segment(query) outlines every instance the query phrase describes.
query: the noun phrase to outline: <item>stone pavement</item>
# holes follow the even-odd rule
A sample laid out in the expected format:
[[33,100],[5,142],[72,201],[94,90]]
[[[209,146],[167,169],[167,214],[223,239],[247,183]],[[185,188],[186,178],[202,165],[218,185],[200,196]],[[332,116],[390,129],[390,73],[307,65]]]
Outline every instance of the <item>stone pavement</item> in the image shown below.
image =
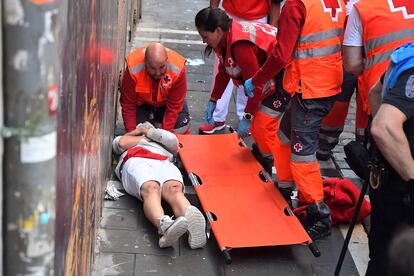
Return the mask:
[[[218,248],[213,234],[204,249],[191,250],[186,243],[186,237],[181,238],[176,248],[162,249],[158,248],[158,238],[155,228],[146,220],[142,211],[142,203],[130,196],[126,195],[117,201],[105,201],[96,249],[97,253],[93,275],[265,275],[332,275],[339,255],[347,225],[334,228],[331,237],[316,242],[323,255],[315,259],[307,247],[302,245],[239,249],[231,250],[233,261],[232,265],[226,265]],[[208,0],[183,0],[175,1],[162,0],[158,1],[143,1],[142,19],[139,23],[132,48],[142,47],[151,42],[161,42],[187,57],[188,94],[187,98],[192,118],[192,132],[197,134],[198,126],[202,121],[203,112],[209,97],[213,62],[212,58],[204,60],[203,55],[204,46],[194,27],[194,18],[197,11],[209,4]],[[350,245],[350,253],[346,256],[341,275],[355,275],[364,274],[367,262],[367,240],[362,227],[358,225]],[[344,160],[343,146],[354,137],[352,126],[355,122],[355,104],[352,103],[345,130],[341,137],[341,143],[335,148],[334,155],[343,176],[351,178],[359,183],[358,179],[349,168]],[[227,124],[237,127],[234,99],[230,106]],[[320,163],[323,172],[330,174],[338,172],[333,161]],[[201,207],[192,187],[186,187],[187,195],[192,204]]]

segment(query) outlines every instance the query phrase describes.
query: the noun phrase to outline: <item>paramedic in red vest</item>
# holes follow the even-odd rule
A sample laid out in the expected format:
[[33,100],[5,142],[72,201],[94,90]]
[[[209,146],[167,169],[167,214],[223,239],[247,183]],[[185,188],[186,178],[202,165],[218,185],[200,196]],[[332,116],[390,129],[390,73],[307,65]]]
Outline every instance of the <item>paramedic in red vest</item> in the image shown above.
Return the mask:
[[348,19],[344,41],[353,42],[345,44],[343,48],[345,70],[355,75],[360,77],[359,87],[364,111],[371,114],[368,98],[368,91],[377,83],[388,67],[390,62],[390,56],[393,50],[404,44],[414,40],[414,1],[408,0],[361,0],[353,6]]
[[[221,1],[223,8],[229,17],[237,21],[242,21],[266,23],[269,22],[270,25],[276,26],[280,11],[280,3],[282,0],[263,1],[265,0],[222,0],[210,0],[210,8],[218,8]],[[224,128],[230,102],[232,98],[233,92],[236,94],[236,112],[239,119],[241,121],[247,101],[247,97],[244,93],[243,87],[235,87],[232,81],[230,81],[227,86],[221,98],[217,102],[213,115],[214,120],[212,124],[205,122],[200,125],[199,132],[206,134],[211,134]],[[213,84],[218,71],[219,60],[215,55],[213,74]],[[264,153],[267,157],[271,157],[271,151],[269,150]],[[271,158],[271,162],[273,165],[273,158]],[[212,89],[215,87],[212,84]]]
[[140,48],[135,50],[126,57],[127,68],[124,73],[121,90],[120,102],[122,109],[122,115],[126,132],[132,131],[138,123],[149,121],[153,122],[158,127],[177,133],[188,133],[190,130],[189,125],[190,119],[187,105],[185,101],[187,89],[185,64],[187,60],[176,52],[158,43],[148,45],[146,48]]
[[[242,85],[244,81],[252,76],[266,60],[268,51],[273,48],[276,38],[277,29],[270,25],[258,22],[254,23],[242,21],[238,22],[231,19],[222,9],[209,7],[201,10],[196,16],[195,23],[198,31],[204,42],[208,44],[206,51],[207,56],[213,49],[220,61],[219,69],[206,111],[206,121],[210,121],[216,102],[222,95],[230,79],[238,85]],[[273,148],[274,137],[277,130],[279,118],[290,100],[289,95],[281,87],[283,72],[277,76],[269,79],[263,86],[258,86],[249,97],[245,108],[243,117],[238,126],[237,133],[240,138],[246,137],[250,131],[259,148]]]
[[[361,102],[360,93],[357,83],[358,83],[358,77],[344,70],[344,76],[340,94],[338,94],[333,107],[326,117],[323,119],[319,135],[319,148],[316,154],[317,159],[324,161],[329,160],[332,156],[332,151],[339,142],[339,138],[344,128],[351,100],[353,95],[356,94],[356,104],[355,127],[355,140],[362,144],[366,141],[365,137],[365,133],[368,123],[368,117],[367,113],[363,111]],[[346,14],[348,18],[353,6],[359,0],[344,0],[346,7]],[[344,38],[343,45],[347,45],[352,42],[353,37],[348,37],[351,41]]]
[[336,95],[340,93],[343,73],[342,66],[341,46],[345,15],[345,6],[342,0],[287,0],[282,10],[279,20],[279,29],[277,40],[284,43],[277,43],[267,61],[253,77],[245,82],[245,90],[249,91],[264,83],[286,66],[283,86],[292,96],[291,103],[281,120],[278,132],[275,139],[274,153],[275,163],[278,179],[278,186],[284,196],[287,200],[295,184],[302,195],[309,204],[307,208],[308,221],[304,223],[310,237],[315,240],[330,234],[331,220],[329,207],[323,202],[323,186],[319,167],[315,154],[318,147],[318,135],[322,119],[332,108]]

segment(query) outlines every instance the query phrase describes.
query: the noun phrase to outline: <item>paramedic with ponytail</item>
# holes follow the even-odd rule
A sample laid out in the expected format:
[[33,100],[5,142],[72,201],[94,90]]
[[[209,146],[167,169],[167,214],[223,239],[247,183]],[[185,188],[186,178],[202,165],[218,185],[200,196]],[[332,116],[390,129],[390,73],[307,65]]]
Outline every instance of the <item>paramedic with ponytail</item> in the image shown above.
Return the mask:
[[[230,78],[237,85],[243,85],[244,81],[252,76],[266,60],[268,52],[276,42],[277,29],[269,24],[240,21],[233,20],[221,9],[208,7],[199,11],[195,19],[197,29],[204,42],[208,44],[204,55],[208,56],[213,49],[220,61],[219,69],[205,114],[205,122],[212,122],[216,103],[223,93]],[[281,87],[281,80],[283,72],[273,77],[250,93],[243,117],[238,126],[237,132],[240,139],[248,136],[250,131],[261,153],[270,153],[273,146],[274,137],[278,127],[279,118],[288,104],[290,97]]]

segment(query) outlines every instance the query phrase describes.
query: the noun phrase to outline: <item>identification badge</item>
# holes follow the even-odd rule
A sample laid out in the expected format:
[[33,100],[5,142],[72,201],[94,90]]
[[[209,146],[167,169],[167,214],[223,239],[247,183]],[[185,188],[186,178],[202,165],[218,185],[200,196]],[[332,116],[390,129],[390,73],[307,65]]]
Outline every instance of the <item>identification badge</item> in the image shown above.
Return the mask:
[[405,94],[407,98],[414,98],[414,75],[412,75],[408,78],[405,89]]

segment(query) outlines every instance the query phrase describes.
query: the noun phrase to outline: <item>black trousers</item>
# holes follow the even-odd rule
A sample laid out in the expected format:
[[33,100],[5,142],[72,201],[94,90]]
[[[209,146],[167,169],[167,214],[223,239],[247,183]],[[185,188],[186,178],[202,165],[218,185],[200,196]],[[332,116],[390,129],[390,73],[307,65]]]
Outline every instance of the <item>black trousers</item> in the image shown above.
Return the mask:
[[[138,109],[136,118],[137,120],[137,124],[147,121],[154,123],[162,124],[166,108],[166,105],[156,108],[151,105],[145,104],[141,104]],[[191,119],[190,118],[187,102],[184,99],[183,107],[178,116],[174,129],[179,129],[183,127],[188,125]]]
[[388,258],[390,242],[400,228],[409,225],[414,226],[414,189],[398,189],[406,184],[401,181],[396,181],[390,180],[377,190],[370,189],[370,197],[372,209],[371,216],[371,225],[369,239],[370,260],[368,264],[366,275],[375,276],[388,275],[388,269],[389,265]]

